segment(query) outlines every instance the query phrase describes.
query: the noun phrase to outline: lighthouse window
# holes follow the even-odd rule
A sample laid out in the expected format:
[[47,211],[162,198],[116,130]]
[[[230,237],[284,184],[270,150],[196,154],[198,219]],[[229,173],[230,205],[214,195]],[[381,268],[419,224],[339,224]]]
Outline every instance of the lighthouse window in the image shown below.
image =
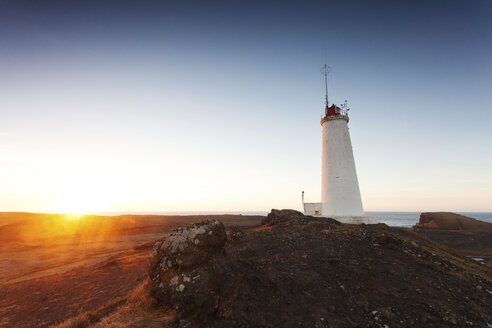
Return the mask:
[[319,215],[320,213],[320,211],[319,210],[315,210],[315,215]]

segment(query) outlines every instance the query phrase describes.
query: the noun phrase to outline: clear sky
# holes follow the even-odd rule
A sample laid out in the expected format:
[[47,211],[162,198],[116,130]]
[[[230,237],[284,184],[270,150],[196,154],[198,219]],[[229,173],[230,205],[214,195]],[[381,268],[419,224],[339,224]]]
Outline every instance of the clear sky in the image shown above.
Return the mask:
[[349,124],[364,208],[368,211],[419,211],[423,210],[492,211],[492,1],[452,1],[134,1],[42,1],[0,0],[0,211],[253,211],[274,208],[301,208],[301,190],[309,201],[320,201],[321,159],[321,128],[319,121],[323,108],[324,86],[320,68],[324,63],[324,47],[330,67],[330,100],[340,103],[347,99],[351,108]]

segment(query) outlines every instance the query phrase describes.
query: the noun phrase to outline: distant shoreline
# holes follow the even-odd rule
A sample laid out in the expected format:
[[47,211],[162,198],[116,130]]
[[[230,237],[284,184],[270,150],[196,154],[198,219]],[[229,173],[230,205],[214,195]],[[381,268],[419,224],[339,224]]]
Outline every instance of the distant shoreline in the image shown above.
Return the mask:
[[[270,211],[150,211],[146,212],[132,211],[123,211],[121,212],[96,212],[85,214],[84,215],[110,216],[133,215],[140,215],[185,216],[193,216],[202,215],[206,216],[215,215],[234,215],[257,216],[266,216]],[[409,228],[417,223],[422,212],[403,212],[381,211],[367,211],[366,214],[377,218],[380,223],[384,223],[389,226],[396,227]],[[487,222],[492,223],[492,212],[454,212],[463,215]],[[46,213],[26,212],[24,213],[47,214],[61,214],[59,213]],[[24,212],[15,212],[19,214]]]

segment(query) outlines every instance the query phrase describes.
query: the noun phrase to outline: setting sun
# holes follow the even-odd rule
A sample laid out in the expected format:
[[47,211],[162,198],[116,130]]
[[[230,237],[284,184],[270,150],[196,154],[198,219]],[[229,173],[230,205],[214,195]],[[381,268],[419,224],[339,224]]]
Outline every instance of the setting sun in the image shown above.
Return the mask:
[[82,214],[85,214],[105,211],[105,205],[101,195],[100,195],[91,188],[85,188],[80,185],[73,185],[72,187],[63,189],[63,191],[56,195],[53,202],[51,210],[56,213],[70,213],[74,218]]
[[68,221],[76,221],[80,220],[83,216],[82,214],[73,213],[69,212],[71,213],[66,213],[62,216]]

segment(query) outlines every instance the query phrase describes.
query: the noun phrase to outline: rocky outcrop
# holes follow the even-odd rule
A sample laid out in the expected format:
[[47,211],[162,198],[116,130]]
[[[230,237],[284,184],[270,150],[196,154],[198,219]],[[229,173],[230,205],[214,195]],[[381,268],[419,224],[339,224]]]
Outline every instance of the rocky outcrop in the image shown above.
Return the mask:
[[296,224],[305,224],[311,221],[320,222],[318,221],[323,220],[328,223],[333,224],[342,224],[337,221],[333,219],[329,218],[314,218],[310,216],[306,216],[302,213],[298,211],[289,209],[283,210],[272,209],[270,213],[261,222],[262,225],[275,225],[283,223]]
[[282,210],[272,209],[270,213],[261,222],[262,226],[267,224],[271,225],[276,224],[287,222],[300,222],[306,218],[301,212],[294,210]]
[[220,270],[209,266],[213,257],[222,255],[223,247],[226,241],[226,232],[223,224],[217,220],[209,220],[193,224],[189,227],[176,229],[172,231],[162,239],[155,243],[149,271],[149,275],[151,282],[151,296],[163,303],[171,305],[183,315],[198,317],[206,316],[216,311],[219,301],[218,290],[220,286]]
[[442,230],[464,231],[483,232],[492,232],[492,224],[487,222],[482,221],[458,214],[450,212],[425,212],[420,215],[418,224],[413,228],[416,230],[422,228],[432,228]]
[[465,255],[472,257],[485,264],[492,264],[492,223],[485,222],[451,212],[425,212],[420,215],[419,223],[410,228],[416,233],[453,249]]
[[205,221],[186,228],[175,230],[155,244],[149,275],[152,282],[151,294],[163,307],[176,310],[176,325],[182,327],[416,327],[481,326],[492,325],[492,272],[490,268],[461,256],[409,231],[391,228],[383,224],[354,226],[341,224],[331,219],[307,217],[294,210],[272,211],[261,226],[249,229],[235,229],[229,232],[227,242],[224,227],[217,221]]

